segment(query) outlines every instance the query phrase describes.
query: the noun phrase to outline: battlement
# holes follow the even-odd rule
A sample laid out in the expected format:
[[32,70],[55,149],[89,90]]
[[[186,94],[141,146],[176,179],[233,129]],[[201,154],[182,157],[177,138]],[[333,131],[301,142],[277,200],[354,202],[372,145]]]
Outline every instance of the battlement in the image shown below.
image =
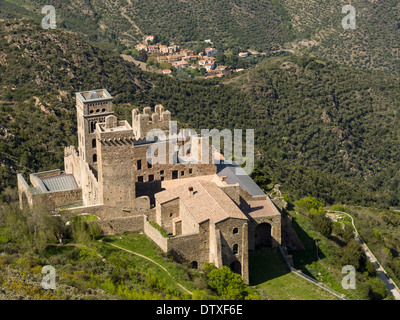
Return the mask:
[[96,124],[96,137],[98,141],[103,142],[114,142],[118,141],[123,142],[133,142],[133,133],[132,128],[126,120],[118,121],[116,117],[111,115],[105,118],[105,123],[100,123]]
[[73,156],[77,156],[77,152],[75,146],[69,146],[64,148],[64,158],[68,157],[72,155]]
[[164,111],[164,107],[161,105],[156,105],[153,113],[150,107],[144,107],[142,115],[137,108],[132,111],[132,122],[133,132],[136,139],[144,139],[149,131],[155,129],[168,130],[171,119],[171,113],[167,110]]

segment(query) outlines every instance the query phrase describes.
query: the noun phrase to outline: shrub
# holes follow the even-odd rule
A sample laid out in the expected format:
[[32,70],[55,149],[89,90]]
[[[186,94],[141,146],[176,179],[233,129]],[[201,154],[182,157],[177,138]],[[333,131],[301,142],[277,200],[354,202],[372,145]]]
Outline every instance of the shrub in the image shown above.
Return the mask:
[[319,211],[320,211],[322,207],[322,211],[323,210],[324,204],[313,197],[308,197],[299,200],[295,202],[296,205],[301,208],[307,211],[309,211],[312,209]]
[[361,271],[365,266],[365,264],[367,260],[365,253],[361,246],[354,240],[352,240],[346,245],[348,246],[344,247],[342,258],[341,260],[344,265],[349,265],[353,266],[356,270]]
[[81,216],[75,216],[71,223],[72,233],[72,235],[73,239],[78,243],[86,243],[90,241],[90,234],[86,223]]
[[101,234],[102,233],[102,229],[101,228],[97,223],[93,222],[88,224],[89,232],[93,240],[97,239]]
[[333,224],[332,220],[328,218],[325,214],[326,213],[310,213],[309,216],[311,220],[312,223],[321,234],[322,235],[327,238],[331,235],[333,228]]
[[225,266],[221,268],[212,270],[207,276],[208,280],[208,284],[211,290],[215,291],[222,299],[229,300],[237,300],[244,299],[247,294],[246,285],[243,281],[241,276],[235,273]]
[[371,278],[366,281],[366,283],[368,291],[368,295],[371,300],[382,300],[388,297],[390,295],[389,294],[388,290],[383,282],[378,278]]

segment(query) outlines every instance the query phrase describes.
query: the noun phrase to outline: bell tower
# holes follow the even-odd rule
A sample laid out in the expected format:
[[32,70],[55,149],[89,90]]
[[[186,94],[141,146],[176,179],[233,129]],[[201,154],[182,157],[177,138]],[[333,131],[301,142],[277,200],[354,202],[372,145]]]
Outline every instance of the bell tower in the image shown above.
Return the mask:
[[78,134],[78,148],[79,156],[83,161],[88,163],[89,167],[97,174],[97,165],[98,157],[96,136],[95,132],[97,123],[104,123],[106,117],[114,114],[112,102],[113,97],[110,94],[106,89],[101,89],[99,90],[95,90],[76,93],[77,122]]

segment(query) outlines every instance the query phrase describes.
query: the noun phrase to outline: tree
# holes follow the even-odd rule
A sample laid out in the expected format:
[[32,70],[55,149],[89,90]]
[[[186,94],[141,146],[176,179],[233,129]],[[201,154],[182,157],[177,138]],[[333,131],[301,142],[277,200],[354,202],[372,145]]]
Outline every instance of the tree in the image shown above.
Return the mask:
[[306,210],[308,211],[311,209],[319,210],[324,207],[324,204],[316,199],[315,197],[306,197],[295,202],[295,204],[301,208]]
[[365,266],[365,272],[366,272],[368,276],[373,277],[377,276],[376,275],[376,270],[372,262],[371,262],[367,260]]
[[74,240],[78,243],[86,243],[90,241],[90,236],[87,225],[83,218],[80,216],[75,216],[71,223],[72,231],[72,236]]
[[384,283],[380,279],[375,277],[375,278],[368,279],[366,282],[368,293],[369,298],[372,300],[382,300],[388,297],[389,295],[388,289],[386,287]]
[[148,56],[145,50],[141,50],[139,53],[138,57],[137,59],[142,62],[146,62],[148,58]]
[[96,223],[94,222],[92,222],[88,224],[88,226],[89,232],[93,240],[97,239],[100,235],[101,235],[102,231],[101,227]]
[[345,241],[348,242],[354,238],[354,232],[353,227],[347,224],[344,224],[344,229],[342,233],[342,236]]
[[223,299],[228,300],[237,300],[244,299],[247,294],[246,285],[243,281],[241,276],[235,273],[225,266],[221,268],[212,270],[207,276],[208,280],[208,285],[213,291],[217,292],[219,296]]
[[365,266],[367,259],[364,251],[360,245],[354,240],[352,240],[344,247],[343,254],[341,260],[341,262],[345,265],[349,265],[353,266],[356,270],[361,271]]
[[316,212],[316,210],[315,209],[311,209],[311,213],[309,215],[310,218],[312,223],[316,228],[324,237],[328,238],[332,233],[333,228],[333,224],[332,220],[328,217],[326,215],[324,212]]

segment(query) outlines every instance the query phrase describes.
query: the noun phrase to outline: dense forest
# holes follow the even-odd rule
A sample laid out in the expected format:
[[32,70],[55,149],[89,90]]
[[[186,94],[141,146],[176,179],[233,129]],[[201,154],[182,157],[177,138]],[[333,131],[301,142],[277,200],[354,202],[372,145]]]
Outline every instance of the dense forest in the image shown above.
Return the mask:
[[397,206],[399,197],[399,118],[398,114],[399,96],[399,82],[397,77],[377,72],[357,70],[305,56],[298,57],[285,54],[268,58],[263,63],[243,73],[220,80],[182,80],[144,72],[124,61],[114,52],[88,43],[68,32],[59,30],[48,32],[26,20],[2,20],[0,30],[0,189],[2,193],[9,187],[16,187],[16,174],[63,167],[63,147],[76,143],[76,124],[73,92],[103,87],[108,89],[114,97],[115,109],[118,117],[130,120],[130,110],[135,106],[143,107],[163,103],[181,124],[196,129],[256,129],[256,165],[275,183],[281,184],[284,191],[292,194],[296,198],[313,195],[331,204],[337,202],[376,206]]
[[[243,0],[239,1],[219,0],[186,1],[172,0],[167,1],[151,0],[144,1],[132,0],[55,0],[51,3],[56,9],[57,28],[71,31],[78,34],[88,40],[109,46],[120,51],[133,47],[142,40],[144,35],[153,34],[163,43],[175,42],[186,47],[205,45],[204,40],[211,39],[218,50],[238,52],[249,49],[258,51],[271,52],[279,49],[292,50],[298,54],[307,54],[354,67],[388,72],[396,74],[400,74],[400,5],[397,0],[373,1],[357,0],[350,3],[356,9],[356,29],[344,30],[341,22],[347,15],[341,11],[343,7],[348,4],[332,0],[283,0]],[[39,23],[44,16],[41,12],[42,6],[50,4],[44,0],[0,0],[0,18],[29,17]]]

